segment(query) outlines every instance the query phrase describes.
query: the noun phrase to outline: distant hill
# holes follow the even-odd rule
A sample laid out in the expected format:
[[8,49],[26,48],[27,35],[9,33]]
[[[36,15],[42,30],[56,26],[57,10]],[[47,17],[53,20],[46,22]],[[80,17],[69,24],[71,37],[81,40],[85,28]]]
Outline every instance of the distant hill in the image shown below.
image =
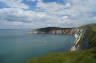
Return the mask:
[[74,34],[74,30],[71,28],[66,28],[54,27],[46,27],[44,28],[36,29],[32,31],[32,33],[41,34]]

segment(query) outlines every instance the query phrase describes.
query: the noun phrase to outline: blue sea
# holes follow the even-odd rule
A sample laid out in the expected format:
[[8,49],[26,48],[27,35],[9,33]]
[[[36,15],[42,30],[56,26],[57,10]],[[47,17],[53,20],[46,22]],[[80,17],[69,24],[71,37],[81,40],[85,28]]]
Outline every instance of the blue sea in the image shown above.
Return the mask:
[[61,52],[70,50],[70,49],[72,46],[75,39],[73,36],[69,35],[63,35],[47,34],[28,34],[27,32],[33,31],[30,29],[31,30],[27,29],[18,30],[20,29],[16,30],[11,30],[3,29],[1,30],[0,31],[0,63],[24,63],[29,60],[33,58],[37,58],[37,57],[46,55],[47,54],[53,52]]

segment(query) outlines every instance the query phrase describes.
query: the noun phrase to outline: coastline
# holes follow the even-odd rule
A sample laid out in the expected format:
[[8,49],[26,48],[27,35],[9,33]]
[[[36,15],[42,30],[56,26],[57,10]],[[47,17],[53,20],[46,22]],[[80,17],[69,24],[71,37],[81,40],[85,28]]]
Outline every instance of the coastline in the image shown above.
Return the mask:
[[[38,58],[36,58],[27,62],[28,63],[47,63],[45,62],[54,63],[62,63],[60,62],[65,63],[91,63],[89,62],[94,63],[96,63],[96,58],[93,57],[96,56],[96,24],[90,24],[76,28],[80,30],[81,28],[82,30],[78,35],[78,32],[75,36],[76,40],[74,41],[74,45],[71,49],[70,51],[63,52],[51,53],[45,56],[42,56]],[[74,62],[73,60],[74,58]]]

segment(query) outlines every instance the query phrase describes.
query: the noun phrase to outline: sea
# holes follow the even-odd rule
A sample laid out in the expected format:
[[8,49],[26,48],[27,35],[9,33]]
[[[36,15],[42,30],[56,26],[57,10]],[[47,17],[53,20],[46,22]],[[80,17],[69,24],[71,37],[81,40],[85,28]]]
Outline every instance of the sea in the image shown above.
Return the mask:
[[75,39],[74,36],[70,35],[58,34],[54,35],[56,34],[31,34],[27,33],[32,31],[32,29],[0,29],[0,63],[25,63],[31,59],[40,57],[41,56],[47,55],[47,54],[55,52],[62,52],[70,50],[70,49],[73,45]]

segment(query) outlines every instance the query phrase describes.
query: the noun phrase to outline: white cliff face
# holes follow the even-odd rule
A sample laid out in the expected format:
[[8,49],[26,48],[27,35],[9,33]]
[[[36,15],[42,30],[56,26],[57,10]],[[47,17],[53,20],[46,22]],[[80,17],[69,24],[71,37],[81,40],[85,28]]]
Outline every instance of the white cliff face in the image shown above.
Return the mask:
[[74,33],[74,29],[55,29],[47,31],[43,31],[47,29],[42,29],[44,30],[33,30],[32,33],[35,34],[43,34],[41,33],[46,34],[68,34],[73,35]]
[[83,34],[83,29],[77,29],[74,36],[76,40],[75,39],[74,44],[72,48],[71,47],[71,51],[79,50],[80,45],[78,45],[79,40],[80,42],[81,37]]

